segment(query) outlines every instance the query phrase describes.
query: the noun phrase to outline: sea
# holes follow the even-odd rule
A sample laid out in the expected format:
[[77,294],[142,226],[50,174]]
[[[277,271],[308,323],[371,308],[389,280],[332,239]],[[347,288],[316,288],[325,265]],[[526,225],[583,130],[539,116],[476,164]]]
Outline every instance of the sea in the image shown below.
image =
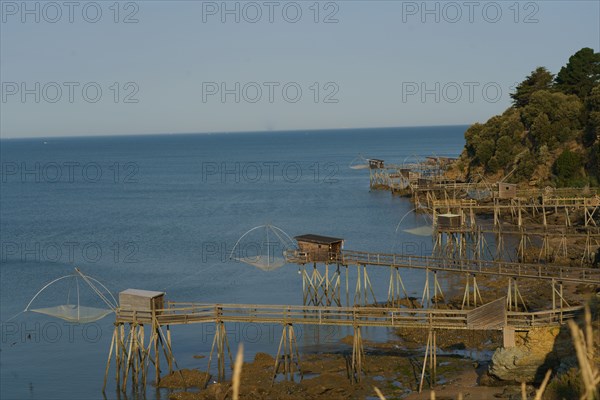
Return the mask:
[[[145,392],[117,393],[112,366],[106,392],[101,393],[115,315],[85,324],[72,323],[30,310],[69,304],[109,309],[82,279],[76,277],[75,268],[101,283],[114,297],[127,288],[164,291],[168,301],[302,305],[302,281],[297,265],[285,265],[268,271],[240,261],[239,252],[262,246],[261,235],[279,231],[282,240],[269,236],[274,248],[283,247],[286,238],[309,233],[343,238],[346,249],[380,252],[399,252],[428,255],[432,249],[431,238],[411,235],[403,230],[428,224],[426,215],[413,213],[411,201],[384,191],[369,191],[369,170],[360,168],[369,157],[396,164],[417,162],[427,155],[458,157],[464,145],[465,126],[420,127],[306,131],[14,139],[0,140],[1,177],[0,185],[0,318],[3,326],[0,347],[0,398],[5,399],[167,399],[169,390],[156,390],[149,381]],[[206,368],[215,326],[188,325],[171,327],[174,354],[179,368]],[[243,341],[245,360],[251,360],[257,352],[276,353],[281,333],[281,325],[229,324],[225,327],[233,351]],[[296,327],[300,352],[349,351],[339,340],[350,333],[342,327]],[[410,296],[420,297],[424,282],[424,272],[407,270],[401,274]],[[378,302],[386,299],[389,271],[373,269],[370,276]],[[394,334],[380,327],[363,331],[364,339],[386,340]]]

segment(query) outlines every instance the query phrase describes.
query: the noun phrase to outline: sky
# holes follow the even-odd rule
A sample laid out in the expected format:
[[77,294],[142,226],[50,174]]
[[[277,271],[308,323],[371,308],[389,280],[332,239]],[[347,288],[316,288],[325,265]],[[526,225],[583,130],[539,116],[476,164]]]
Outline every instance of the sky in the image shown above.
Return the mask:
[[510,106],[509,92],[539,65],[556,74],[572,54],[586,46],[600,52],[600,1],[590,1],[311,1],[112,1],[0,1],[0,138],[322,129],[469,124],[484,121]]

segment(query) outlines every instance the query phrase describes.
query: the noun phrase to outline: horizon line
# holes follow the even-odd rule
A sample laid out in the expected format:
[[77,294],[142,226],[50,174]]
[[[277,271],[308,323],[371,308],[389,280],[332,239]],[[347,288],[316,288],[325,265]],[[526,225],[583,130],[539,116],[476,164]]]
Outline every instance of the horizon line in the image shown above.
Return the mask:
[[47,136],[6,137],[0,137],[0,140],[18,140],[41,139],[56,139],[81,138],[125,137],[146,136],[205,135],[236,134],[269,133],[294,133],[307,132],[330,131],[346,131],[355,130],[378,129],[395,129],[416,128],[439,127],[450,127],[469,126],[473,124],[442,124],[438,125],[420,125],[398,126],[362,127],[332,128],[289,129],[279,130],[274,129],[268,130],[253,130],[247,131],[243,130],[225,131],[184,132],[163,132],[141,133],[127,133],[105,134],[79,135]]

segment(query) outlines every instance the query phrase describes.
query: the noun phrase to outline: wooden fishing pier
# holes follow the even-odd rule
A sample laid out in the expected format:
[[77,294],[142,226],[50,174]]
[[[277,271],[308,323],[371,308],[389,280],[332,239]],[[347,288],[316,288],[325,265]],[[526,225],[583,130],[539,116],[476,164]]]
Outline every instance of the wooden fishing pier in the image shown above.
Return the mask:
[[[515,332],[561,325],[580,314],[583,306],[571,306],[565,298],[563,286],[568,283],[600,286],[600,269],[555,264],[550,262],[527,263],[506,261],[494,258],[488,261],[483,253],[485,234],[496,234],[501,245],[503,235],[520,235],[521,239],[517,254],[524,257],[527,245],[533,235],[543,238],[539,260],[550,261],[550,254],[562,250],[566,257],[567,238],[586,239],[583,260],[592,259],[591,252],[600,239],[597,221],[600,210],[600,197],[598,191],[574,192],[567,190],[520,190],[512,184],[461,183],[444,178],[443,173],[451,158],[433,157],[424,162],[395,165],[376,159],[368,160],[371,189],[386,189],[411,196],[417,210],[430,212],[433,218],[434,256],[426,256],[345,250],[344,239],[311,234],[295,237],[297,248],[284,252],[285,263],[298,265],[302,281],[302,305],[228,304],[189,303],[165,301],[165,293],[131,289],[121,293],[106,367],[104,388],[113,365],[118,390],[126,391],[128,380],[135,387],[145,386],[152,368],[156,384],[160,382],[163,368],[174,374],[178,369],[173,350],[172,327],[180,325],[216,324],[206,372],[210,373],[214,355],[219,380],[225,379],[227,364],[234,365],[225,327],[228,323],[278,324],[283,328],[273,368],[273,382],[280,373],[292,381],[297,373],[302,377],[301,361],[295,331],[297,325],[344,326],[353,329],[352,351],[347,364],[348,378],[355,382],[365,373],[365,354],[361,329],[368,327],[421,329],[427,332],[425,353],[419,383],[420,392],[428,374],[431,387],[435,382],[437,358],[436,332],[442,330],[486,330],[503,332],[503,347],[515,346]],[[547,281],[552,290],[547,309],[529,310],[519,287],[523,280]],[[464,292],[460,309],[451,309],[439,302],[445,300],[439,273],[464,276]],[[400,272],[408,269],[424,271],[425,277],[420,303],[408,295]],[[487,302],[483,301],[478,281],[483,276],[507,282],[506,295]],[[379,303],[368,273],[374,269],[389,269],[386,301]],[[477,226],[476,214],[493,215],[493,222],[489,227]],[[557,251],[551,249],[548,238],[553,235],[564,238]],[[561,227],[548,221],[553,214],[560,215],[564,222]],[[581,214],[583,225],[576,226],[572,223],[574,214]],[[541,219],[540,226],[529,227],[527,220],[534,218]],[[508,218],[513,223],[508,228],[502,221]]]
[[459,182],[444,176],[445,170],[453,159],[442,157],[428,157],[425,161],[408,164],[387,164],[384,160],[376,159],[369,160],[369,177],[370,189],[382,189],[411,196],[417,210],[427,210],[433,214],[447,212],[483,213],[493,214],[495,223],[499,223],[503,215],[515,218],[518,226],[522,226],[524,216],[541,216],[543,225],[548,226],[547,215],[553,212],[564,216],[566,225],[570,226],[573,213],[583,212],[584,226],[596,226],[595,220],[600,214],[600,188],[519,188],[514,184],[498,182],[492,184],[485,182]]
[[[478,277],[484,276],[506,279],[507,289],[506,301],[509,310],[528,309],[519,288],[519,281],[526,279],[547,281],[552,289],[552,309],[568,304],[563,295],[563,285],[568,282],[600,285],[600,269],[579,267],[561,266],[553,264],[532,264],[501,261],[490,261],[482,259],[463,259],[397,254],[374,253],[341,249],[326,255],[298,251],[286,254],[289,263],[299,264],[303,283],[303,304],[308,305],[342,306],[342,293],[345,293],[345,306],[377,304],[378,302],[369,274],[370,268],[384,268],[389,270],[389,277],[386,304],[394,306],[409,298],[401,273],[402,269],[413,269],[425,271],[425,281],[420,303],[424,307],[434,306],[438,298],[444,298],[442,287],[438,276],[439,272],[464,275],[463,308],[483,304],[477,281]],[[349,271],[350,267],[356,267],[356,281],[351,283]],[[323,242],[328,242],[330,238],[325,238]]]
[[[460,223],[460,215],[453,214],[449,217],[458,219],[459,223],[451,227],[442,226],[438,223],[432,231],[434,256],[449,258],[488,259],[499,261],[514,261],[542,263],[559,262],[565,262],[571,258],[578,258],[580,267],[591,266],[600,262],[600,229],[596,227],[549,227],[525,226],[518,227],[501,225],[485,224],[480,223],[474,226]],[[519,243],[512,248],[506,242],[510,239]]]
[[[491,184],[484,181],[474,182],[459,182],[445,177],[445,171],[452,159],[429,157],[425,161],[400,165],[386,163],[382,160],[369,160],[370,184],[371,189],[388,189],[411,197],[416,211],[430,213],[432,220],[432,235],[434,239],[433,255],[451,258],[489,258],[499,261],[506,258],[505,237],[517,235],[516,260],[548,263],[557,260],[565,264],[572,253],[569,249],[583,247],[581,254],[576,254],[582,267],[600,263],[600,188],[520,188],[515,184],[500,182]],[[491,252],[487,243],[491,233],[494,237],[495,250]],[[489,224],[477,216],[488,215],[493,222]],[[581,239],[585,240],[583,244],[575,244]]]
[[517,312],[505,310],[506,299],[502,298],[471,310],[450,310],[391,307],[342,307],[244,304],[213,304],[166,302],[166,308],[157,308],[163,301],[164,293],[129,289],[129,294],[136,292],[142,301],[132,302],[122,301],[116,312],[115,328],[113,334],[106,369],[104,387],[106,387],[110,367],[114,359],[117,388],[125,392],[129,378],[135,387],[146,385],[150,368],[154,369],[155,382],[161,382],[161,358],[171,374],[177,366],[173,352],[171,326],[195,324],[215,324],[216,328],[208,363],[208,371],[215,354],[217,359],[218,379],[224,379],[227,359],[233,364],[225,327],[225,323],[273,323],[282,325],[282,334],[274,366],[273,380],[280,372],[292,380],[295,372],[302,374],[300,358],[294,330],[294,325],[341,326],[352,327],[354,332],[352,356],[349,364],[348,377],[354,381],[360,381],[364,368],[365,355],[361,332],[361,327],[406,328],[424,329],[429,332],[419,387],[423,385],[428,364],[431,384],[435,380],[436,360],[436,331],[446,329],[503,331],[505,335],[505,346],[514,346],[514,331],[526,331],[531,329],[558,325],[575,317],[583,307],[570,307],[534,312]]
[[551,225],[548,221],[549,214],[553,213],[564,218],[564,226],[573,226],[572,215],[576,212],[580,212],[583,217],[583,227],[598,227],[595,219],[600,217],[600,196],[589,197],[543,198],[533,199],[512,198],[507,200],[495,198],[493,202],[487,203],[471,199],[459,199],[429,200],[425,206],[433,214],[434,220],[438,214],[449,213],[468,216],[470,220],[475,221],[475,215],[485,213],[493,215],[494,225],[499,225],[504,217],[513,222],[517,227],[523,226],[526,217],[534,218],[540,217],[542,226],[547,227]]
[[[503,332],[505,347],[514,346],[514,332],[559,325],[579,314],[583,307],[569,305],[563,295],[563,282],[600,284],[600,270],[595,269],[536,264],[511,263],[479,260],[455,260],[433,257],[362,252],[342,249],[343,239],[312,235],[296,236],[299,250],[287,254],[287,261],[299,264],[302,269],[304,305],[226,304],[187,303],[165,301],[163,292],[128,289],[120,294],[105,376],[105,386],[113,363],[118,390],[126,391],[128,379],[136,387],[146,385],[149,373],[153,368],[156,383],[160,382],[163,362],[170,374],[178,370],[173,351],[171,328],[178,325],[215,324],[215,333],[208,361],[208,373],[215,356],[219,380],[225,379],[227,359],[231,365],[232,358],[225,327],[226,323],[280,324],[282,333],[273,369],[273,379],[281,374],[292,380],[295,373],[302,375],[301,364],[294,326],[301,325],[330,326],[345,326],[353,328],[353,346],[347,373],[351,381],[359,381],[364,373],[365,356],[361,328],[369,327],[422,329],[428,332],[424,359],[419,384],[421,390],[428,370],[430,384],[435,383],[436,363],[436,330],[493,330]],[[517,285],[517,279],[547,280],[552,286],[552,309],[528,311]],[[443,295],[437,272],[460,273],[467,277],[462,307],[458,309],[441,308],[436,298]],[[408,297],[399,272],[402,268],[424,270],[426,275],[420,307],[401,307],[399,299]],[[487,303],[483,302],[476,278],[481,275],[509,278],[507,295]],[[390,268],[390,278],[387,303],[378,304],[367,271],[368,267]],[[342,306],[340,297],[341,285],[341,268],[345,268],[346,296],[349,303],[349,286],[348,269],[356,265],[357,275],[353,305]],[[323,264],[326,271],[322,274],[316,264]],[[310,274],[307,265],[313,268]]]

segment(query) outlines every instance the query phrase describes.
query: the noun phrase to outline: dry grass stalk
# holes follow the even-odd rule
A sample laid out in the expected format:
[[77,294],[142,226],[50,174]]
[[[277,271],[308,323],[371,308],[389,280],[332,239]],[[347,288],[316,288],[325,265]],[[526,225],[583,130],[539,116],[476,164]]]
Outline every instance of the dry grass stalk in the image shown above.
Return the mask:
[[582,399],[591,400],[600,398],[598,387],[600,383],[600,373],[593,360],[594,347],[590,309],[586,304],[585,311],[585,326],[583,330],[573,321],[568,321],[573,343],[575,348],[584,387],[584,394]]
[[239,400],[239,390],[241,378],[241,374],[243,362],[243,343],[240,343],[238,349],[235,361],[232,379],[233,395],[233,400]]
[[373,387],[375,392],[379,398],[381,400],[386,400],[386,399],[382,393],[379,388],[375,387]]
[[533,400],[541,400],[543,394],[550,379],[552,371],[550,368],[546,373],[543,381],[541,385],[537,391],[536,392],[535,399]]

